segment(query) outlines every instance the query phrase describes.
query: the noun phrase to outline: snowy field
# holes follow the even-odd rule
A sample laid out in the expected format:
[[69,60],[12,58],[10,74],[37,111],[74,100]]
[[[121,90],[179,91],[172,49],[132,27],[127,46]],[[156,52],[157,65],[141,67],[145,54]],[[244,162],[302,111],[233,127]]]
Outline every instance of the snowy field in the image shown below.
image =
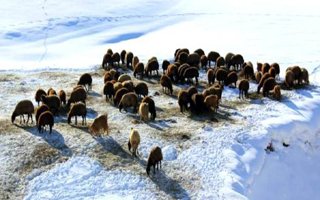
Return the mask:
[[[0,106],[2,114],[0,118],[0,199],[157,199],[317,199],[320,195],[320,141],[319,115],[320,111],[320,45],[319,41],[320,23],[319,2],[309,0],[303,1],[257,1],[205,0],[196,1],[186,0],[115,1],[71,0],[66,2],[49,0],[37,1],[12,0],[1,3],[0,36]],[[156,78],[143,80],[149,85],[149,93],[155,101],[158,115],[154,122],[142,123],[136,114],[120,112],[102,96],[104,70],[100,69],[102,58],[108,47],[119,53],[123,49],[131,51],[146,63],[149,58],[156,56],[160,62],[165,59],[172,60],[175,49],[185,47],[194,50],[201,47],[207,53],[213,50],[224,56],[229,52],[241,53],[246,61],[257,62],[277,62],[281,65],[280,83],[284,78],[284,71],[288,66],[297,65],[309,69],[310,85],[296,90],[283,90],[281,102],[266,98],[238,100],[238,89],[225,87],[221,105],[216,115],[196,116],[179,113],[176,94],[188,85],[174,85],[174,93],[171,97],[163,93]],[[88,125],[98,114],[109,113],[110,135],[99,138],[92,138],[85,126],[76,127],[66,124],[66,115],[57,116],[53,134],[39,134],[35,126],[23,127],[11,125],[10,116],[17,102],[23,99],[30,99],[36,104],[34,97],[35,91],[40,87],[46,90],[51,87],[57,90],[64,89],[68,96],[83,72],[89,72],[93,78],[93,89],[88,96]],[[164,156],[162,170],[148,178],[145,170],[149,151],[155,144],[162,148]],[[140,158],[133,158],[127,148],[128,135],[131,127],[137,128],[141,136]],[[251,81],[249,93],[254,94],[258,86]],[[266,153],[265,149],[271,141],[275,152]],[[207,78],[202,69],[200,80],[202,87]],[[142,80],[134,79],[135,83]]]

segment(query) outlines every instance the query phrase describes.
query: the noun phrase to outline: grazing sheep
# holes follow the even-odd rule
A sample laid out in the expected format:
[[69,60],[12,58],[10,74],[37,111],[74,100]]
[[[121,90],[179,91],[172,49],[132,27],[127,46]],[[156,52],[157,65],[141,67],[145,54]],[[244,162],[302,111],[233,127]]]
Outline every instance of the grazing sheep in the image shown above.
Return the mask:
[[200,58],[201,67],[204,68],[206,68],[208,64],[208,59],[206,55],[202,55]]
[[209,95],[214,94],[214,95],[218,95],[218,96],[220,100],[222,96],[223,86],[219,84],[215,84],[206,89],[202,92],[203,96],[206,97]]
[[138,147],[140,143],[140,136],[137,130],[135,130],[132,128],[131,127],[130,136],[129,134],[128,148],[131,153],[131,147],[132,149],[132,155],[136,157],[138,153]]
[[111,67],[112,63],[112,54],[108,53],[106,53],[103,58],[102,65],[101,65],[103,69],[108,69],[109,64]]
[[123,107],[126,112],[126,109],[129,107],[133,107],[133,112],[135,113],[137,112],[138,102],[138,97],[135,93],[131,92],[127,92],[129,93],[124,94],[121,99],[119,105],[119,109],[120,113]]
[[184,110],[188,110],[188,105],[190,101],[189,99],[192,99],[189,96],[188,92],[185,90],[180,90],[178,94],[178,103],[180,108],[180,112],[184,113],[183,112]]
[[216,79],[219,83],[220,84],[224,84],[224,83],[227,78],[228,74],[227,70],[226,70],[222,68],[218,68],[220,69],[216,70],[216,74],[215,75]]
[[286,72],[285,79],[285,84],[288,88],[292,88],[294,84],[294,74],[291,70],[287,70]]
[[43,96],[45,95],[41,96],[41,101],[49,107],[51,112],[55,115],[59,111],[61,104],[61,102],[58,96]]
[[248,97],[249,83],[250,82],[246,79],[242,79],[239,83],[238,87],[239,89],[239,99],[243,98],[243,99]]
[[126,61],[127,66],[125,67],[129,68],[131,66],[133,68],[132,64],[132,60],[134,56],[132,52],[127,52],[126,55],[125,59]]
[[170,65],[170,62],[167,60],[163,60],[162,64],[163,74],[165,74],[169,65]]
[[106,101],[111,100],[115,93],[114,86],[115,85],[111,82],[113,81],[107,81],[104,86],[103,90],[103,94],[106,95]]
[[129,90],[126,88],[119,88],[121,89],[117,90],[114,96],[114,105],[117,106],[118,106],[119,103],[121,99],[124,94],[129,93]]
[[192,86],[188,87],[187,91],[189,98],[190,102],[191,100],[192,95],[198,93],[198,91],[196,87],[195,86]]
[[77,84],[78,85],[83,85],[86,89],[88,91],[92,89],[92,78],[90,74],[89,73],[85,73],[83,74],[82,74]]
[[44,90],[40,88],[40,89],[37,90],[35,96],[35,100],[38,104],[39,107],[39,103],[41,100],[41,96],[43,95],[47,95],[47,94]]
[[68,124],[72,123],[71,122],[71,119],[74,115],[75,119],[75,125],[77,125],[77,116],[81,116],[82,118],[82,125],[86,124],[86,118],[87,112],[86,105],[84,104],[85,103],[80,102],[73,104],[73,105],[70,110],[68,114]]
[[112,54],[111,59],[112,57],[112,65],[113,67],[116,62],[119,68],[120,66],[120,58],[121,60],[120,55],[118,52],[114,52],[116,53]]
[[142,102],[139,107],[139,110],[140,120],[147,121],[149,120],[149,115],[148,117],[149,111],[149,107],[147,103],[146,102]]
[[49,111],[44,111],[46,112],[41,113],[38,120],[38,129],[39,133],[43,132],[46,126],[49,126],[49,131],[50,135],[52,132],[52,128],[54,124],[54,118],[53,114]]
[[272,77],[274,77],[275,79],[276,75],[276,70],[272,67],[271,66],[268,72],[271,76]]
[[160,79],[160,83],[163,89],[164,93],[166,93],[166,88],[169,90],[171,95],[172,95],[173,91],[171,79],[166,75],[162,75]]
[[159,76],[158,72],[159,68],[159,63],[156,57],[152,57],[152,58],[148,60],[147,65],[145,67],[145,73],[148,78],[149,74],[152,75],[152,71],[156,71],[157,76]]
[[85,90],[85,88],[81,85],[76,85],[73,89],[72,91],[74,91],[78,89],[82,89]]
[[122,82],[123,87],[128,89],[130,91],[128,92],[133,92],[135,88],[134,84],[132,80],[129,80]]
[[259,62],[257,62],[257,70],[258,72],[262,72],[262,68],[263,64]]
[[243,72],[246,80],[247,78],[248,80],[252,77],[254,76],[254,70],[253,66],[251,62],[245,62],[243,65]]
[[275,87],[274,85],[273,94],[273,98],[279,101],[281,100],[281,90],[280,85],[276,85]]
[[224,84],[225,82],[226,87],[227,86],[231,84],[234,83],[234,87],[236,87],[236,83],[238,79],[238,76],[236,72],[234,71],[230,71],[227,76],[227,79],[226,77]]
[[200,49],[197,49],[193,52],[196,53],[199,55],[200,58],[202,55],[205,55],[205,53],[203,49],[199,48]]
[[167,69],[165,74],[169,77],[170,77],[171,80],[175,82],[177,82],[179,78],[178,73],[178,66],[175,64],[170,64]]
[[264,63],[262,66],[262,74],[264,74],[268,72],[269,72],[270,66],[268,63]]
[[161,162],[163,158],[162,152],[161,148],[157,146],[157,147],[152,148],[149,155],[147,165],[146,171],[149,177],[149,175],[151,166],[153,166],[154,170],[154,175],[155,173],[155,169],[157,166],[157,170],[159,170],[159,166],[158,166],[160,163],[160,170],[161,168]]
[[100,133],[101,128],[103,131],[103,135],[106,131],[108,136],[109,132],[108,121],[108,115],[106,114],[102,115],[100,115],[94,119],[93,123],[90,125],[89,126],[89,130],[92,135],[97,137],[101,136],[101,131]]
[[269,91],[273,90],[276,84],[275,78],[271,77],[268,78],[268,80],[267,78],[263,84],[263,96],[265,97],[269,95]]
[[234,66],[237,71],[239,71],[241,66],[243,65],[244,61],[243,56],[241,54],[237,54],[233,56],[232,56],[230,61],[227,66],[230,69],[231,66]]
[[34,112],[34,107],[33,103],[29,100],[23,100],[19,102],[18,103],[15,108],[15,109],[12,114],[11,119],[12,123],[14,123],[16,117],[19,116],[20,116],[20,125],[21,123],[21,118],[23,118],[23,120],[25,123],[24,114],[28,115],[27,122],[26,121],[27,125],[29,121],[29,118],[31,118],[31,123],[33,123],[32,113]]
[[47,95],[50,96],[57,95],[56,91],[52,88],[49,88],[47,92]]
[[64,90],[60,90],[58,94],[59,97],[62,104],[63,103],[65,106],[66,104],[66,94]]
[[214,84],[215,80],[215,71],[212,69],[210,69],[207,71],[208,85]]
[[134,69],[134,73],[133,74],[135,78],[137,74],[140,74],[141,79],[143,79],[144,71],[144,64],[141,62],[139,62],[139,63],[135,65]]
[[209,109],[212,109],[213,107],[213,111],[216,112],[217,112],[217,110],[219,106],[219,97],[216,95],[210,95],[206,97],[205,96],[204,102],[205,106]]
[[229,68],[230,64],[231,66],[231,61],[232,57],[236,54],[234,54],[230,52],[228,53],[227,53],[224,59],[225,63],[225,65]]
[[201,94],[196,93],[198,94],[193,94],[191,98],[190,104],[190,108],[191,112],[198,114],[203,113],[201,112],[205,111],[204,96]]
[[[189,55],[190,52],[189,51],[187,48],[183,48],[181,49],[177,49],[175,53],[175,59],[176,63],[178,60],[180,63],[180,56],[182,53],[188,55]],[[182,62],[181,64],[183,64]]]
[[182,52],[179,54],[178,61],[180,64],[184,64],[188,62],[188,56],[190,55],[185,52]]
[[123,82],[128,80],[132,80],[130,76],[131,75],[125,74],[121,74],[123,75],[120,75],[117,81],[122,83]]
[[74,88],[76,89],[72,91],[69,99],[67,103],[67,107],[70,107],[71,103],[75,103],[80,101],[84,103],[85,103],[87,96],[87,94],[84,88],[78,87],[80,88]]
[[192,67],[187,63],[184,64],[180,65],[178,68],[178,79],[181,81],[183,81],[184,77],[185,76],[183,76],[185,71],[187,71],[185,70]]
[[113,50],[110,48],[107,49],[107,54],[111,54],[112,55],[113,54]]
[[126,54],[126,50],[122,50],[120,53],[120,57],[122,65],[124,65],[125,61]]
[[279,76],[280,72],[280,67],[278,63],[272,63],[270,66],[270,67],[275,69],[275,72],[276,76]]
[[298,83],[296,84],[301,84],[301,80],[300,76],[301,78],[301,72],[302,74],[301,68],[298,66],[293,66],[291,69],[294,74],[294,82]]
[[117,82],[113,83],[113,85],[115,94],[119,89],[123,88],[123,86],[121,82]]
[[200,56],[196,53],[192,53],[188,55],[188,58],[187,62],[190,66],[194,66],[198,68],[199,66],[200,60]]
[[257,71],[255,74],[256,83],[260,84],[259,83],[262,77],[262,72],[261,71]]
[[301,78],[300,82],[302,83],[303,82],[305,84],[309,84],[309,74],[307,70],[308,69],[302,68],[301,69],[301,73],[300,80]]
[[148,94],[148,88],[147,84],[143,82],[139,82],[135,87],[134,89],[136,94],[139,96],[143,95],[143,97],[147,96]]
[[182,80],[183,83],[184,81],[184,79],[187,78],[189,80],[193,78],[195,78],[196,82],[197,85],[198,83],[199,72],[197,67],[189,67],[191,68],[187,68],[184,72],[181,80]]
[[225,59],[223,57],[219,56],[216,61],[216,67],[218,67],[225,66],[226,62],[225,64]]
[[38,123],[39,116],[43,113],[43,112],[48,111],[50,110],[48,106],[46,104],[42,104],[41,106],[36,109],[36,115],[35,113],[36,123]]
[[156,116],[156,109],[154,100],[151,98],[151,97],[147,96],[143,98],[141,102],[144,103],[144,102],[148,104],[149,111],[151,115],[151,119],[154,120],[155,120]]
[[104,83],[106,83],[108,81],[112,81],[113,79],[113,78],[112,74],[108,71],[104,74]]
[[132,60],[132,66],[134,70],[136,66],[136,65],[140,62],[138,56],[134,56]]
[[260,93],[260,89],[262,88],[265,81],[266,80],[272,76],[268,73],[267,73],[263,74],[263,75],[258,85],[257,90],[258,95]]
[[207,55],[209,67],[211,67],[211,62],[217,63],[216,62],[217,58],[221,56],[220,55],[219,53],[214,51],[211,51],[208,53],[208,57]]

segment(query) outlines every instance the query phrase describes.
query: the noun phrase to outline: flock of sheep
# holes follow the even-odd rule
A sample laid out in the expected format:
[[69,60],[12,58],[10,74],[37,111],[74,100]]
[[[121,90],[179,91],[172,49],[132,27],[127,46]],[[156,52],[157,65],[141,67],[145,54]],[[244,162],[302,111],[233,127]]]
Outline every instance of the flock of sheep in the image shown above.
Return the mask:
[[[140,62],[138,57],[134,56],[132,52],[126,52],[124,49],[120,54],[109,49],[103,58],[102,67],[106,71],[103,77],[104,83],[103,93],[107,101],[118,107],[120,112],[122,109],[126,110],[131,107],[134,113],[138,112],[139,116],[142,121],[154,120],[156,117],[156,105],[153,99],[149,96],[148,85],[144,82],[134,83],[131,76],[123,71],[132,70],[134,76],[142,80],[145,76],[158,79],[162,88],[164,92],[173,95],[173,84],[178,84],[193,83],[193,78],[195,81],[195,85],[191,85],[186,89],[180,89],[178,93],[178,103],[181,112],[188,111],[195,114],[199,114],[205,112],[217,112],[224,87],[231,85],[239,88],[239,98],[247,98],[251,80],[258,84],[257,93],[260,93],[261,87],[263,96],[269,96],[270,91],[274,99],[281,100],[281,85],[276,82],[279,80],[280,68],[279,64],[257,63],[256,73],[251,61],[245,62],[241,54],[228,53],[224,58],[217,52],[211,51],[206,55],[202,49],[198,49],[191,53],[185,48],[175,50],[174,57],[174,61],[163,60],[162,65],[163,73],[159,79],[159,71],[160,65],[156,57],[150,58],[146,64]],[[78,83],[73,89],[68,99],[66,93],[62,90],[57,93],[54,89],[50,88],[47,92],[42,89],[38,89],[35,94],[35,100],[38,104],[36,111],[31,100],[23,100],[18,103],[13,111],[11,120],[13,124],[16,117],[20,116],[20,123],[28,123],[30,118],[33,124],[32,114],[35,112],[36,123],[39,133],[48,127],[51,134],[54,123],[54,117],[63,105],[68,109],[67,120],[68,124],[72,123],[71,120],[75,116],[75,125],[77,125],[77,116],[82,116],[82,125],[86,124],[86,117],[87,113],[86,100],[89,92],[92,88],[92,77],[89,73],[85,73],[79,79]],[[308,70],[296,66],[287,68],[284,83],[282,87],[290,88],[303,84],[309,84]],[[102,114],[95,118],[93,122],[89,125],[89,132],[94,136],[101,136],[101,132],[109,134],[108,119],[107,114]],[[161,148],[155,146],[149,154],[147,168],[148,176],[152,165],[155,171],[156,166],[161,165],[162,155]],[[140,143],[140,136],[137,130],[132,129],[129,136],[128,149],[132,152],[133,156],[137,156],[137,150]],[[207,83],[206,88],[201,93],[197,87],[199,84],[198,78],[201,67],[207,71]],[[28,116],[27,121],[25,122],[24,115]]]

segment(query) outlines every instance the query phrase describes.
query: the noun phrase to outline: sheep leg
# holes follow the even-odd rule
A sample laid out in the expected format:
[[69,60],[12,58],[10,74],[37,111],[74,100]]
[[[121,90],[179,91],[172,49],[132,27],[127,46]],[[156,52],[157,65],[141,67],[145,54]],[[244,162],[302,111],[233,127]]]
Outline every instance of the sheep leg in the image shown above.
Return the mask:
[[51,134],[52,132],[52,125],[49,125],[50,131],[49,133]]
[[75,125],[77,125],[77,115],[75,115]]

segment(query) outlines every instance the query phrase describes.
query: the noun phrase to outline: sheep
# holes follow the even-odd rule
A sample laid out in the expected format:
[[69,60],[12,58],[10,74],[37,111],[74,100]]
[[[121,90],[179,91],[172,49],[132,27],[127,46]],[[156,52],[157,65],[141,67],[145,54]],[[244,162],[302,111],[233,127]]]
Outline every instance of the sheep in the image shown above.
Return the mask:
[[92,78],[90,74],[89,73],[85,73],[80,76],[82,77],[80,77],[78,82],[77,85],[83,85],[86,89],[88,91],[92,89]]
[[248,80],[252,77],[254,76],[254,71],[253,66],[251,62],[245,62],[243,65],[243,72],[246,80],[247,78]]
[[126,108],[131,107],[133,107],[133,112],[136,113],[137,111],[138,101],[138,97],[135,93],[131,92],[127,92],[129,93],[124,94],[121,99],[119,105],[119,109],[120,113],[123,107],[126,112]]
[[108,66],[111,65],[112,65],[112,54],[108,53],[106,53],[103,58],[103,60],[101,66],[103,69],[108,69]]
[[234,87],[236,87],[236,83],[238,79],[238,76],[236,72],[234,71],[230,71],[227,76],[227,79],[226,77],[224,84],[225,82],[226,87],[227,86],[231,84],[234,83]]
[[148,94],[148,88],[147,84],[143,82],[139,82],[135,87],[134,89],[135,93],[139,96],[143,95],[143,97],[147,96]]
[[140,120],[147,121],[149,120],[149,115],[148,117],[149,111],[149,107],[147,103],[146,102],[142,102],[139,107],[139,110]]
[[34,112],[34,107],[33,103],[29,100],[20,100],[22,101],[18,102],[12,114],[11,119],[12,123],[14,123],[16,117],[19,116],[20,116],[20,125],[21,123],[21,119],[22,117],[24,122],[25,122],[24,118],[24,114],[28,115],[27,122],[26,121],[27,125],[29,121],[29,118],[31,118],[31,123],[33,123],[32,113]]
[[73,89],[72,91],[74,91],[78,89],[83,89],[84,90],[85,89],[84,86],[80,85],[76,85]]
[[132,80],[129,80],[122,82],[123,87],[128,89],[130,93],[131,92],[134,92],[135,87],[133,81]]
[[219,53],[214,51],[210,51],[207,56],[208,60],[209,67],[211,67],[211,62],[214,62],[214,64],[219,56],[220,58],[220,54]]
[[216,95],[207,95],[209,96],[205,97],[204,102],[205,105],[208,109],[212,109],[213,107],[213,111],[216,112],[217,112],[217,110],[219,106],[219,97]]
[[281,100],[281,90],[280,85],[275,85],[273,89],[273,98],[279,101]]
[[39,107],[39,103],[41,100],[41,96],[43,95],[47,95],[47,94],[43,89],[39,88],[36,92],[35,96],[35,100],[38,104]]
[[60,90],[58,94],[59,97],[62,104],[63,103],[65,106],[66,104],[66,94],[64,90]]
[[134,68],[134,71],[133,74],[135,78],[137,74],[140,74],[141,79],[142,79],[144,74],[144,64],[141,62],[140,62],[136,64]]
[[134,56],[132,52],[127,52],[125,58],[127,66],[125,67],[129,68],[131,66],[133,68],[132,64],[132,60]]
[[188,55],[188,58],[187,62],[190,66],[194,66],[198,68],[199,66],[200,60],[200,56],[196,53],[192,53]]
[[162,75],[160,79],[160,83],[162,87],[164,92],[166,92],[166,88],[168,88],[168,91],[169,89],[171,96],[173,92],[173,91],[171,79],[166,75]]
[[241,68],[239,67],[242,66],[244,62],[243,56],[241,54],[237,54],[232,56],[230,61],[227,66],[230,69],[231,66],[234,66],[237,71]]
[[42,95],[41,97],[41,101],[49,107],[51,112],[55,115],[59,111],[61,104],[61,102],[58,96],[48,96]]
[[47,92],[47,95],[50,96],[57,95],[56,91],[52,88],[49,88]]
[[301,69],[301,73],[300,80],[301,78],[300,82],[302,83],[303,82],[305,84],[309,84],[309,74],[307,70],[308,69],[302,68]]
[[209,69],[207,72],[208,85],[214,84],[215,80],[215,71],[213,69]]
[[144,102],[148,104],[149,111],[151,115],[151,119],[154,120],[155,120],[156,116],[156,109],[154,100],[151,98],[151,97],[147,96],[143,98],[141,102],[144,103]]
[[107,49],[107,54],[111,54],[112,55],[113,54],[113,50],[110,48]]
[[291,70],[287,70],[285,76],[285,84],[287,87],[288,88],[292,88],[294,84],[294,74]]
[[114,63],[117,63],[118,67],[120,67],[120,58],[121,60],[120,55],[118,52],[114,52],[116,53],[112,54],[111,59],[112,57],[112,66],[114,66]]
[[163,158],[162,151],[160,147],[156,146],[157,147],[153,147],[150,152],[148,159],[146,171],[149,177],[149,175],[151,166],[153,166],[154,170],[154,174],[155,174],[155,170],[156,166],[158,171],[159,169],[159,163],[160,165],[160,170],[161,168],[161,162]]
[[262,68],[263,64],[259,62],[257,62],[257,70],[258,72],[262,72]]
[[145,68],[145,73],[148,78],[150,72],[150,75],[152,75],[152,71],[156,71],[158,77],[159,64],[158,61],[156,57],[151,57],[153,58],[149,59]]
[[196,87],[194,86],[190,86],[189,88],[188,86],[187,92],[189,97],[189,101],[191,101],[191,99],[192,95],[198,93],[198,91]]
[[183,78],[184,73],[186,70],[187,69],[192,67],[187,63],[183,64],[178,67],[178,79],[182,81],[183,81],[184,77]]
[[180,64],[184,64],[188,62],[188,56],[190,55],[185,52],[181,52],[178,57],[178,61]]
[[301,75],[302,71],[301,73],[301,68],[298,66],[293,66],[291,69],[294,75],[294,82],[297,82],[295,83],[300,84],[301,78],[300,79]]
[[276,76],[279,76],[280,72],[280,68],[279,64],[275,62],[276,63],[272,63],[270,66],[270,67],[275,69],[275,72]]
[[271,66],[268,72],[271,76],[272,77],[274,77],[275,79],[276,75],[276,70],[272,67]]
[[125,61],[126,54],[126,50],[122,50],[120,53],[120,57],[122,65],[124,65]]
[[274,89],[274,88],[276,84],[275,79],[272,77],[270,77],[264,81],[263,86],[263,96],[265,97],[269,95],[269,91]]
[[124,94],[129,93],[129,90],[126,88],[119,88],[121,89],[117,90],[114,96],[114,100],[113,101],[115,106],[119,106],[118,105],[121,99]]
[[112,81],[113,79],[113,78],[112,74],[108,71],[104,74],[104,83],[106,83],[108,81]]
[[218,68],[220,69],[216,70],[216,75],[215,73],[216,80],[220,83],[218,84],[223,84],[226,79],[228,75],[228,74],[227,70],[226,70],[222,68]]
[[38,123],[39,116],[43,113],[43,112],[48,111],[50,110],[48,106],[46,104],[42,104],[41,106],[36,109],[36,115],[35,113],[36,123]]
[[162,64],[163,74],[165,74],[169,65],[170,65],[170,62],[169,61],[165,59],[166,60],[163,60]]
[[262,72],[260,71],[256,71],[255,75],[256,83],[260,84],[259,83],[262,77]]
[[[230,52],[228,53],[227,53],[224,59],[225,64],[223,65],[226,65],[229,69],[230,64],[231,66],[231,61],[232,57],[236,54],[234,54]],[[217,65],[218,67],[220,66],[218,65]]]
[[196,82],[197,85],[198,83],[199,72],[197,67],[191,67],[189,68],[188,68],[184,71],[183,76],[182,82],[185,78],[190,79],[195,78]]
[[108,115],[106,114],[102,114],[95,118],[92,124],[90,125],[89,126],[89,132],[94,136],[101,136],[100,130],[102,129],[103,131],[103,135],[106,131],[108,136],[109,132],[108,119]]
[[202,55],[205,55],[205,53],[203,49],[199,48],[200,49],[197,49],[193,52],[196,53],[199,55],[200,58]]
[[191,112],[198,114],[202,113],[205,110],[204,97],[202,94],[196,93],[197,94],[193,94],[191,98],[190,104],[190,108]]
[[188,105],[190,100],[188,99],[192,99],[189,96],[188,92],[185,90],[180,90],[178,94],[178,103],[180,108],[180,112],[183,113],[184,110],[188,110]]
[[269,72],[270,66],[268,63],[264,63],[262,66],[262,74],[264,74],[268,72]]
[[123,75],[120,75],[117,81],[122,83],[123,82],[128,80],[132,80],[130,76],[131,75],[125,74],[121,74]]
[[48,124],[49,128],[49,132],[51,135],[52,131],[52,127],[54,126],[54,118],[53,114],[49,111],[44,111],[46,112],[41,113],[38,120],[38,132],[40,133],[44,131],[46,125],[47,126]]
[[67,103],[67,107],[70,107],[71,103],[75,103],[81,101],[82,101],[84,104],[87,97],[87,94],[84,88],[78,88],[73,91],[72,91],[69,99]]
[[115,82],[113,85],[114,90],[115,94],[119,89],[123,88],[123,86],[121,82]]
[[260,93],[260,89],[262,88],[265,81],[266,80],[270,77],[272,76],[268,73],[264,73],[266,74],[262,74],[264,75],[262,76],[257,88],[257,93],[259,94]]
[[222,96],[223,86],[219,84],[215,84],[206,89],[202,92],[203,96],[205,97],[212,94],[218,95],[218,96],[220,100]]
[[246,79],[242,79],[239,83],[238,87],[239,89],[239,99],[246,97],[247,99],[248,95],[249,86],[249,81]]
[[131,153],[131,147],[132,149],[132,155],[136,157],[138,153],[138,147],[140,143],[140,136],[138,131],[133,129],[134,128],[131,128],[130,135],[129,134],[128,148]]
[[177,82],[179,77],[178,74],[178,66],[175,64],[170,64],[167,69],[165,74],[169,77],[170,77],[171,80],[176,82],[176,80]]
[[132,60],[132,64],[133,70],[136,66],[139,62],[140,62],[138,56],[134,56]]
[[201,67],[204,68],[206,68],[208,64],[208,59],[206,55],[202,55],[200,58]]
[[115,94],[114,83],[113,85],[112,81],[107,81],[104,86],[103,90],[103,94],[106,95],[106,101],[110,100],[114,95]]
[[177,49],[175,53],[175,61],[179,61],[180,63],[179,59],[180,61],[180,54],[183,54],[181,53],[188,55],[189,55],[190,51],[186,48],[181,48],[183,49]]
[[73,105],[68,113],[68,124],[72,123],[71,122],[71,119],[74,115],[75,119],[75,125],[77,125],[77,116],[81,116],[82,118],[82,123],[83,125],[86,124],[86,118],[87,112],[86,105],[84,103],[80,102],[74,104]]

